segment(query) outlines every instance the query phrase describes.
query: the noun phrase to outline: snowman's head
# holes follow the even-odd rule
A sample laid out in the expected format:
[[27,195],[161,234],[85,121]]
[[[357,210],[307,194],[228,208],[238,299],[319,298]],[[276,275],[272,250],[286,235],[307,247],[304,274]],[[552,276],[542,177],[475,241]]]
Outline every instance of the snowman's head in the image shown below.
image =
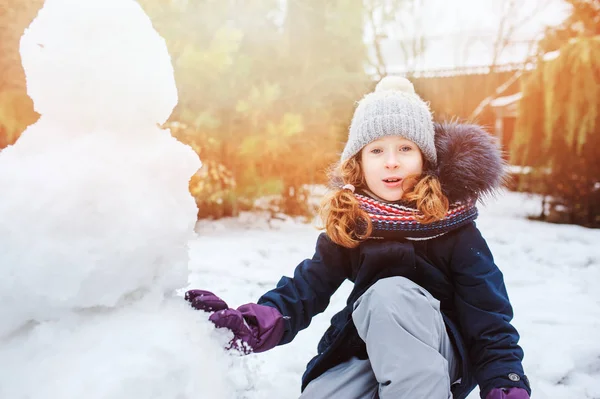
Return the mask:
[[28,93],[33,100],[36,111],[46,117],[85,126],[112,127],[131,125],[163,123],[169,116],[177,102],[177,94],[171,62],[165,42],[154,29],[149,19],[140,6],[133,0],[46,0],[45,5],[21,38],[21,56],[27,80]]

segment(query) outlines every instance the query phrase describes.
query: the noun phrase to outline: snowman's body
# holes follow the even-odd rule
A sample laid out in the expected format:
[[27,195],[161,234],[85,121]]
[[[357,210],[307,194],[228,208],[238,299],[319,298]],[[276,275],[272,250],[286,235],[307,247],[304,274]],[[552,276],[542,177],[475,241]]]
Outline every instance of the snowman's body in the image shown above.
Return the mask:
[[157,126],[166,120],[178,100],[169,53],[140,6],[132,0],[48,0],[20,41],[29,94],[41,119],[26,130],[16,144],[0,152],[0,365],[0,398],[156,398],[229,397],[230,389],[225,387],[228,363],[206,315],[191,310],[181,298],[172,296],[175,289],[187,286],[188,241],[191,237],[197,209],[188,191],[188,180],[201,165],[196,154]]

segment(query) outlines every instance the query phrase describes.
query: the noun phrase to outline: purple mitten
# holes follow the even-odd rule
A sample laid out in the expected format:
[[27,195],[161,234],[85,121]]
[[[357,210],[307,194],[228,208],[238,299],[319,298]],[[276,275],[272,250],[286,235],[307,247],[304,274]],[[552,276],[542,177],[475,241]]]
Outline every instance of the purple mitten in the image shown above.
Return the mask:
[[208,318],[219,328],[227,328],[233,332],[234,336],[230,343],[229,349],[234,348],[245,354],[253,352],[257,353],[266,351],[276,346],[280,341],[284,333],[284,318],[278,310],[272,307],[250,303],[239,307],[238,309],[228,309],[217,311]]
[[530,399],[530,397],[526,390],[521,388],[513,387],[511,388],[495,388],[490,391],[486,397],[486,399]]
[[224,301],[211,292],[202,290],[190,290],[185,293],[185,299],[196,309],[205,311],[210,312],[214,311],[218,311],[229,308],[228,307],[225,301]]

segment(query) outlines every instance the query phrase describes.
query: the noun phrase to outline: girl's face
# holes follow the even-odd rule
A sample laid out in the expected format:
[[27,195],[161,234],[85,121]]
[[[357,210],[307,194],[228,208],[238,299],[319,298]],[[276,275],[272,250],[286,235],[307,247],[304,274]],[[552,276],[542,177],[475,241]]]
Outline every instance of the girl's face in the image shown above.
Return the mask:
[[423,159],[421,151],[414,142],[398,136],[387,136],[372,142],[363,148],[360,155],[365,180],[369,190],[378,197],[386,201],[393,202],[401,199],[406,191],[410,190],[417,181],[413,178],[422,174],[423,170]]

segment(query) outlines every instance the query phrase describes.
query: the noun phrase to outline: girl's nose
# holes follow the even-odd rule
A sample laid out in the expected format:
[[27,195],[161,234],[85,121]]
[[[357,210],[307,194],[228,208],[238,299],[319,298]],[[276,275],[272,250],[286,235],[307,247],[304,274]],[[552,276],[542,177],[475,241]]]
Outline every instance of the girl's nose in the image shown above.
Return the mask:
[[399,163],[396,157],[392,154],[390,154],[390,155],[386,157],[385,166],[386,168],[390,169],[394,169],[399,167]]

